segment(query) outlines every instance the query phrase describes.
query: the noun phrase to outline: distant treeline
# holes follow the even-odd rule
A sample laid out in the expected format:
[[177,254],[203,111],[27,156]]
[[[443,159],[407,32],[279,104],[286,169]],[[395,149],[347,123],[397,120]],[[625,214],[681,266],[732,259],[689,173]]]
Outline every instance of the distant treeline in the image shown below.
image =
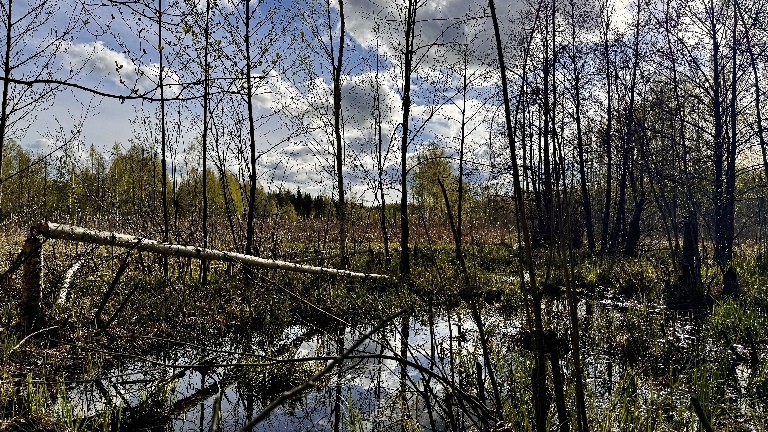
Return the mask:
[[[7,174],[0,191],[0,220],[10,221],[22,227],[43,219],[97,226],[130,227],[130,231],[138,233],[156,233],[162,230],[162,172],[158,154],[135,144],[125,149],[117,142],[107,156],[92,146],[85,156],[60,155],[52,157],[37,156],[11,139],[6,145],[2,172]],[[268,190],[257,182],[255,212],[257,221],[294,221],[300,218],[333,221],[336,217],[336,201],[325,194],[312,195],[299,189],[293,190],[282,189]],[[246,176],[215,165],[207,170],[208,214],[213,226],[227,225],[241,229],[245,221],[250,184]],[[202,175],[196,163],[181,167],[173,166],[166,177],[167,199],[172,225],[194,231],[201,224],[202,200]],[[450,202],[456,202],[456,176],[447,160],[437,158],[433,162],[424,164],[417,169],[410,186],[415,216],[445,222],[447,227],[444,198],[433,177],[440,176],[447,184]],[[480,195],[465,184],[465,213],[489,224],[496,224],[511,218],[510,200],[502,196]],[[381,211],[378,204],[365,204],[348,200],[346,205],[352,221],[368,218],[378,224]],[[395,226],[399,220],[399,203],[391,202],[385,206],[386,220]]]
[[[11,140],[7,143],[2,171],[9,174],[2,183],[0,213],[3,219],[11,218],[20,222],[30,222],[42,218],[61,218],[74,221],[103,218],[112,219],[116,222],[125,221],[144,221],[149,225],[161,215],[160,200],[162,177],[158,156],[134,144],[124,151],[117,143],[108,158],[92,146],[86,158],[76,161],[71,157],[37,157]],[[260,217],[293,220],[298,217],[309,218],[332,217],[334,203],[330,197],[321,195],[313,196],[298,189],[294,191],[284,190],[267,191],[257,182],[256,187],[257,212]],[[209,211],[212,217],[242,216],[246,210],[245,198],[251,186],[248,181],[241,181],[236,174],[227,170],[207,169],[207,182]],[[202,193],[202,175],[198,168],[194,167],[184,172],[177,171],[173,177],[167,176],[168,203],[172,203],[172,213],[175,218],[194,218]]]

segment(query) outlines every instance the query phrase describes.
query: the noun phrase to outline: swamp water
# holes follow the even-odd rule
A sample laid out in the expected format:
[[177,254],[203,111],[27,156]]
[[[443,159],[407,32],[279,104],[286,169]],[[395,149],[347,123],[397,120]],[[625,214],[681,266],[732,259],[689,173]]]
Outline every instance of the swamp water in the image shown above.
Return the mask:
[[[122,407],[122,426],[181,431],[211,430],[216,411],[221,418],[221,430],[237,430],[280,394],[310,378],[324,367],[330,360],[365,334],[370,328],[345,328],[342,332],[327,332],[312,326],[296,325],[285,329],[280,335],[254,333],[250,335],[168,348],[152,357],[124,362],[121,366],[106,371],[97,380],[67,387],[68,398],[78,416],[92,416],[107,408]],[[253,430],[333,430],[335,421],[340,421],[340,430],[388,430],[402,418],[402,388],[406,393],[408,417],[419,418],[428,426],[430,421],[423,398],[424,386],[429,385],[438,399],[444,394],[444,388],[431,377],[413,368],[406,368],[405,387],[400,363],[393,358],[402,353],[404,320],[399,319],[386,329],[374,335],[361,345],[352,358],[321,379],[318,386],[284,403]],[[452,351],[454,363],[468,356],[482,360],[477,342],[477,329],[468,317],[453,315],[451,322],[444,318],[434,320],[431,330],[427,320],[407,319],[408,336],[406,349],[409,360],[436,374],[451,378],[460,386],[467,377],[450,363]],[[444,428],[443,419],[433,419],[440,430]],[[278,357],[297,361],[275,361]],[[271,346],[267,349],[256,349],[266,344]],[[265,366],[242,366],[247,363]],[[163,401],[149,401],[158,397]],[[334,415],[340,409],[339,419]]]
[[[237,430],[283,393],[307,380],[372,328],[350,325],[332,329],[297,323],[277,332],[259,332],[190,344],[170,343],[150,356],[122,360],[118,366],[104,370],[95,380],[67,386],[67,400],[77,416],[93,416],[108,408],[118,413],[121,430],[143,429],[183,431]],[[469,405],[471,398],[494,410],[493,390],[483,359],[478,330],[468,311],[399,318],[362,344],[353,357],[319,380],[316,386],[283,403],[252,430],[353,430],[382,431],[399,430],[404,421],[411,430],[468,430],[483,425],[483,413]],[[593,421],[619,425],[635,417],[663,416],[673,424],[698,425],[689,407],[690,386],[683,383],[707,378],[691,376],[700,373],[685,364],[689,357],[700,358],[708,349],[699,317],[671,312],[662,306],[609,300],[581,302],[582,347],[589,411]],[[490,353],[505,411],[522,423],[534,419],[530,400],[531,352],[523,348],[524,332],[519,313],[504,317],[488,306],[481,318],[491,345]],[[547,329],[567,329],[567,309],[564,301],[546,301]],[[560,365],[571,393],[573,384],[566,331],[555,336],[563,346]],[[413,364],[403,369],[397,358],[406,357]],[[463,403],[450,393],[464,392],[467,398]],[[733,406],[743,412],[749,408],[741,402]],[[556,423],[553,399],[550,417]]]

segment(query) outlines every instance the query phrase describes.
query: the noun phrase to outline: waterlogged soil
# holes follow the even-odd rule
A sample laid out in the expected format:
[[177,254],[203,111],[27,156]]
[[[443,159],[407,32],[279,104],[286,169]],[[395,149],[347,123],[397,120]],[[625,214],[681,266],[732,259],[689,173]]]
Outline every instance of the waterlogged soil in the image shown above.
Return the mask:
[[[20,401],[34,388],[44,388],[49,402],[43,412],[58,425],[51,430],[238,430],[287,391],[314,379],[314,385],[279,404],[254,430],[341,430],[390,431],[404,426],[410,430],[476,430],[507,426],[507,430],[531,430],[534,421],[531,385],[533,362],[528,305],[505,293],[502,297],[457,301],[449,310],[426,297],[414,300],[416,312],[388,323],[383,330],[364,337],[394,306],[387,296],[362,287],[311,286],[299,279],[281,304],[265,294],[245,299],[238,290],[223,291],[218,298],[190,289],[170,289],[162,317],[152,318],[158,311],[128,306],[109,331],[95,332],[93,323],[83,324],[76,315],[94,310],[75,289],[70,295],[72,311],[57,312],[56,326],[21,345],[3,366]],[[580,291],[578,308],[586,398],[591,430],[652,430],[699,431],[702,423],[690,402],[698,399],[715,430],[751,431],[768,429],[768,366],[765,356],[767,320],[763,309],[734,302],[716,303],[711,309],[691,311],[671,310],[662,302],[600,288]],[[565,395],[568,414],[573,415],[575,381],[567,303],[560,292],[542,300],[546,338],[558,348],[558,363],[548,354],[549,419],[552,426],[559,420],[554,396],[560,391]],[[340,366],[321,376],[316,375],[334,358],[360,339],[366,339]],[[129,305],[150,304],[154,294],[141,289]],[[558,367],[565,385],[557,390],[552,378]],[[475,316],[479,316],[487,342],[485,354]],[[223,316],[248,317],[233,328]],[[360,306],[381,301],[375,314]],[[345,299],[344,308],[324,298]],[[249,309],[250,305],[268,304],[270,309]],[[141,328],[140,334],[127,334],[127,328]],[[314,290],[323,289],[321,297],[310,298]]]

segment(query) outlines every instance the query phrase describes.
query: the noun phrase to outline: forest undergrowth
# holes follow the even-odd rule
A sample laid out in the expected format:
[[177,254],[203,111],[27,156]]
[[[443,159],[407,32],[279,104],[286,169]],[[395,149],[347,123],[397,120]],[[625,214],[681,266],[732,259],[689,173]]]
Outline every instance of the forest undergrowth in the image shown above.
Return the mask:
[[[208,401],[208,421],[215,428],[217,408],[224,430],[241,428],[249,416],[220,410],[223,389],[236,387],[254,414],[283,393],[311,378],[327,360],[354,342],[353,329],[369,329],[399,310],[407,310],[407,319],[390,323],[387,330],[400,345],[352,353],[337,373],[327,374],[314,385],[331,392],[345,381],[341,370],[352,371],[368,356],[406,366],[421,379],[402,378],[396,420],[408,430],[535,430],[532,378],[534,366],[530,299],[522,289],[518,250],[514,243],[466,244],[466,277],[460,276],[451,243],[420,243],[414,247],[411,279],[362,280],[261,270],[246,271],[237,264],[209,262],[208,280],[201,282],[201,263],[191,259],[168,258],[168,277],[163,277],[163,258],[149,254],[49,240],[43,244],[43,322],[33,334],[20,326],[21,271],[5,274],[2,281],[0,401],[0,430],[138,430],[162,425],[172,429],[189,408]],[[648,252],[635,259],[575,251],[566,277],[558,257],[543,247],[533,257],[542,289],[541,301],[549,362],[546,380],[549,430],[564,430],[564,422],[575,429],[577,407],[566,286],[570,282],[577,299],[589,430],[697,431],[701,430],[740,431],[768,429],[768,360],[764,349],[768,343],[768,267],[754,245],[739,248],[734,263],[740,282],[738,297],[723,295],[715,264],[702,263],[700,286],[682,292],[668,252]],[[148,381],[143,395],[89,407],[74,390],[84,383],[99,383],[116,370],[136,363],[166,367],[176,361],[163,353],[180,348],[199,348],[202,354]],[[396,276],[397,254],[387,260],[381,244],[370,243],[351,259],[350,269]],[[341,430],[382,430],[383,424],[361,414],[363,403],[350,393],[328,411],[338,410]],[[216,377],[216,387],[185,398],[178,384],[189,371]],[[6,235],[1,240],[2,270],[8,269],[21,247],[23,235]],[[309,340],[318,340],[317,359],[302,359],[297,350]],[[285,250],[308,250],[307,244],[283,244]],[[429,343],[420,345],[417,328],[428,333]],[[286,342],[285,337],[299,327],[302,335]],[[322,258],[316,264],[334,266],[334,259]],[[447,328],[447,336],[434,329]]]

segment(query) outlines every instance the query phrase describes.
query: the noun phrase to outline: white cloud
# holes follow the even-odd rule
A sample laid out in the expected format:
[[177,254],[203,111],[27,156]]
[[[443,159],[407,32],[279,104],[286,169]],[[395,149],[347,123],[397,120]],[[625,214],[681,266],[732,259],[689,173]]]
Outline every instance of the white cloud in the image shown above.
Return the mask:
[[[160,67],[158,62],[145,65],[135,65],[127,55],[109,48],[101,41],[80,43],[72,43],[65,48],[61,56],[61,60],[63,67],[89,79],[99,81],[106,79],[126,92],[133,90],[140,93],[152,92],[158,87]],[[164,73],[164,82],[166,86],[166,97],[178,96],[180,79],[175,71],[166,67]]]
[[26,147],[34,153],[38,153],[45,152],[49,151],[53,149],[53,145],[52,141],[46,138],[38,138],[28,143]]

